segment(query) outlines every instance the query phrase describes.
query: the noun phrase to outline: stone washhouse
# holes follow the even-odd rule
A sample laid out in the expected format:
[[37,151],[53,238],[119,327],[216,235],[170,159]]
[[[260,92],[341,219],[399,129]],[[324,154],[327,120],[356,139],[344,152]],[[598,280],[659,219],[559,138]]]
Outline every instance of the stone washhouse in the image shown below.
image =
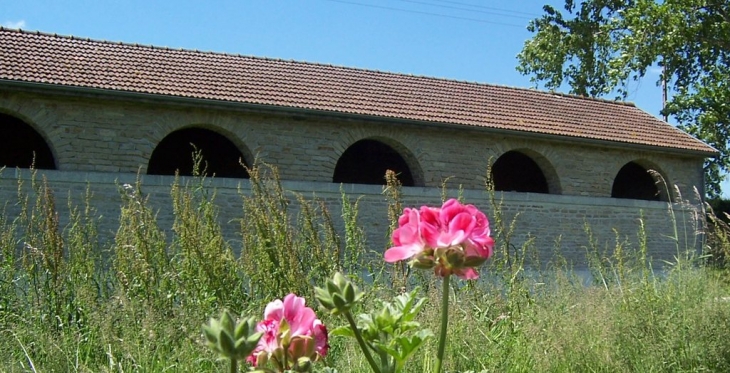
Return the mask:
[[[235,239],[242,208],[238,187],[247,188],[247,174],[238,161],[251,165],[256,158],[277,166],[285,189],[325,200],[338,217],[341,186],[352,199],[360,197],[360,221],[374,250],[386,248],[387,206],[383,191],[385,170],[394,170],[402,180],[404,205],[440,204],[442,183],[446,179],[451,197],[461,193],[465,200],[492,214],[484,183],[489,169],[506,219],[518,213],[515,246],[532,236],[543,265],[556,250],[577,266],[584,265],[588,239],[583,227],[590,224],[598,246],[612,247],[617,234],[635,245],[641,215],[645,220],[650,254],[654,260],[671,259],[678,250],[673,227],[679,226],[681,249],[699,247],[694,214],[698,196],[703,196],[703,161],[717,150],[630,104],[533,90],[310,63],[130,44],[0,28],[0,165],[8,166],[0,175],[0,196],[11,212],[17,196],[17,177],[28,177],[31,163],[45,176],[57,196],[76,196],[80,202],[88,184],[93,192],[92,203],[101,216],[101,233],[112,240],[121,202],[119,184],[134,182],[140,173],[144,191],[154,202],[167,207],[175,171],[190,175],[192,143],[203,152],[217,192],[225,234]],[[169,208],[160,207],[160,225],[169,228],[172,222]]]

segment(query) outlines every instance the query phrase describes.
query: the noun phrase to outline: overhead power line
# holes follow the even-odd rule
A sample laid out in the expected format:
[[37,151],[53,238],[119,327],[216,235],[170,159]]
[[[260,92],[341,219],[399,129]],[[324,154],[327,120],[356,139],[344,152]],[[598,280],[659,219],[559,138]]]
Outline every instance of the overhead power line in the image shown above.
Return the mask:
[[[462,5],[462,6],[456,6],[436,4],[427,1],[407,0],[399,0],[408,3],[418,4],[449,9],[486,14],[519,19],[526,19],[530,20],[539,16],[527,16],[527,13],[512,11],[504,9],[487,7],[473,5],[462,3],[447,1],[443,1],[441,2]],[[465,8],[464,6],[469,6],[474,8]],[[485,10],[478,10],[480,9],[487,9]],[[509,13],[516,13],[514,14],[507,14]]]
[[498,25],[503,26],[524,28],[527,25],[522,25],[499,22],[489,20],[459,16],[415,10],[398,8],[369,4],[361,3],[353,1],[339,0],[327,0],[327,1],[345,4],[374,8],[392,11],[396,11],[408,13],[426,15],[438,17],[462,20],[474,22]]
[[435,0],[433,1],[444,3],[459,5],[464,6],[481,9],[492,10],[509,13],[519,14],[524,15],[530,18],[535,18],[540,17],[540,14],[525,12],[507,9],[492,7],[480,5],[465,3],[456,1],[440,0]]

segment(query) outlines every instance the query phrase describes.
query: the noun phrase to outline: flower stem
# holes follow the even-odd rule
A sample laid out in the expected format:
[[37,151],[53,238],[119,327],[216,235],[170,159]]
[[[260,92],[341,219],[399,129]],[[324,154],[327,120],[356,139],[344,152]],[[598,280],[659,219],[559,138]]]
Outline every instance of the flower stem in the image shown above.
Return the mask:
[[237,373],[238,371],[237,364],[237,360],[234,358],[230,358],[230,373]]
[[349,311],[343,312],[347,319],[351,329],[352,329],[357,341],[367,360],[372,369],[376,373],[381,373],[381,371],[371,355],[365,342],[362,337],[353,317]]
[[289,368],[288,361],[288,356],[289,346],[288,344],[284,344],[283,347],[283,360],[282,367],[284,371],[288,371],[290,367]]
[[436,365],[435,373],[439,373],[442,371],[443,359],[445,351],[446,340],[447,336],[448,316],[449,289],[450,279],[450,275],[446,275],[443,279],[442,294],[441,317],[441,323]]

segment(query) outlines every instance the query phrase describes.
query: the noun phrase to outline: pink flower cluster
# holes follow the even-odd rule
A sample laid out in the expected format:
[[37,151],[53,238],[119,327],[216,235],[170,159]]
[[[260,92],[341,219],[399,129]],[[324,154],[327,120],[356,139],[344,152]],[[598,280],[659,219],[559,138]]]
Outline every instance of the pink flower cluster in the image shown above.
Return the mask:
[[247,360],[251,364],[260,367],[271,363],[281,370],[290,369],[291,364],[297,362],[300,358],[305,357],[313,361],[325,356],[329,348],[327,330],[325,326],[316,316],[313,310],[305,305],[305,298],[290,294],[285,297],[283,301],[278,299],[271,302],[265,307],[264,320],[257,325],[257,332],[264,332],[257,346]]
[[387,263],[410,259],[410,265],[420,268],[433,268],[436,274],[442,276],[453,274],[465,279],[475,279],[480,276],[475,269],[492,255],[494,242],[490,236],[489,223],[485,214],[472,205],[464,205],[454,199],[450,199],[439,208],[423,206],[419,210],[406,208],[399,219],[399,226],[393,233],[392,238],[394,246],[385,251],[384,258]]

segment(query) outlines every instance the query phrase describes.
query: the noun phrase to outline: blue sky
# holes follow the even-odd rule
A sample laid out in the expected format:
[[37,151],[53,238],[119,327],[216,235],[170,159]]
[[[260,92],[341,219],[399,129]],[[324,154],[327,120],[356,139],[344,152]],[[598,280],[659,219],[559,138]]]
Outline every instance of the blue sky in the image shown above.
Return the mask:
[[[481,0],[223,0],[219,1],[155,0],[112,1],[108,0],[0,0],[0,26],[104,40],[304,61],[518,87],[532,87],[528,77],[520,75],[515,69],[517,63],[516,56],[531,35],[526,29],[529,20],[541,15],[544,3],[561,8],[564,0]],[[661,89],[655,85],[658,71],[650,71],[644,79],[632,85],[628,100],[653,115],[659,116],[662,100]]]

